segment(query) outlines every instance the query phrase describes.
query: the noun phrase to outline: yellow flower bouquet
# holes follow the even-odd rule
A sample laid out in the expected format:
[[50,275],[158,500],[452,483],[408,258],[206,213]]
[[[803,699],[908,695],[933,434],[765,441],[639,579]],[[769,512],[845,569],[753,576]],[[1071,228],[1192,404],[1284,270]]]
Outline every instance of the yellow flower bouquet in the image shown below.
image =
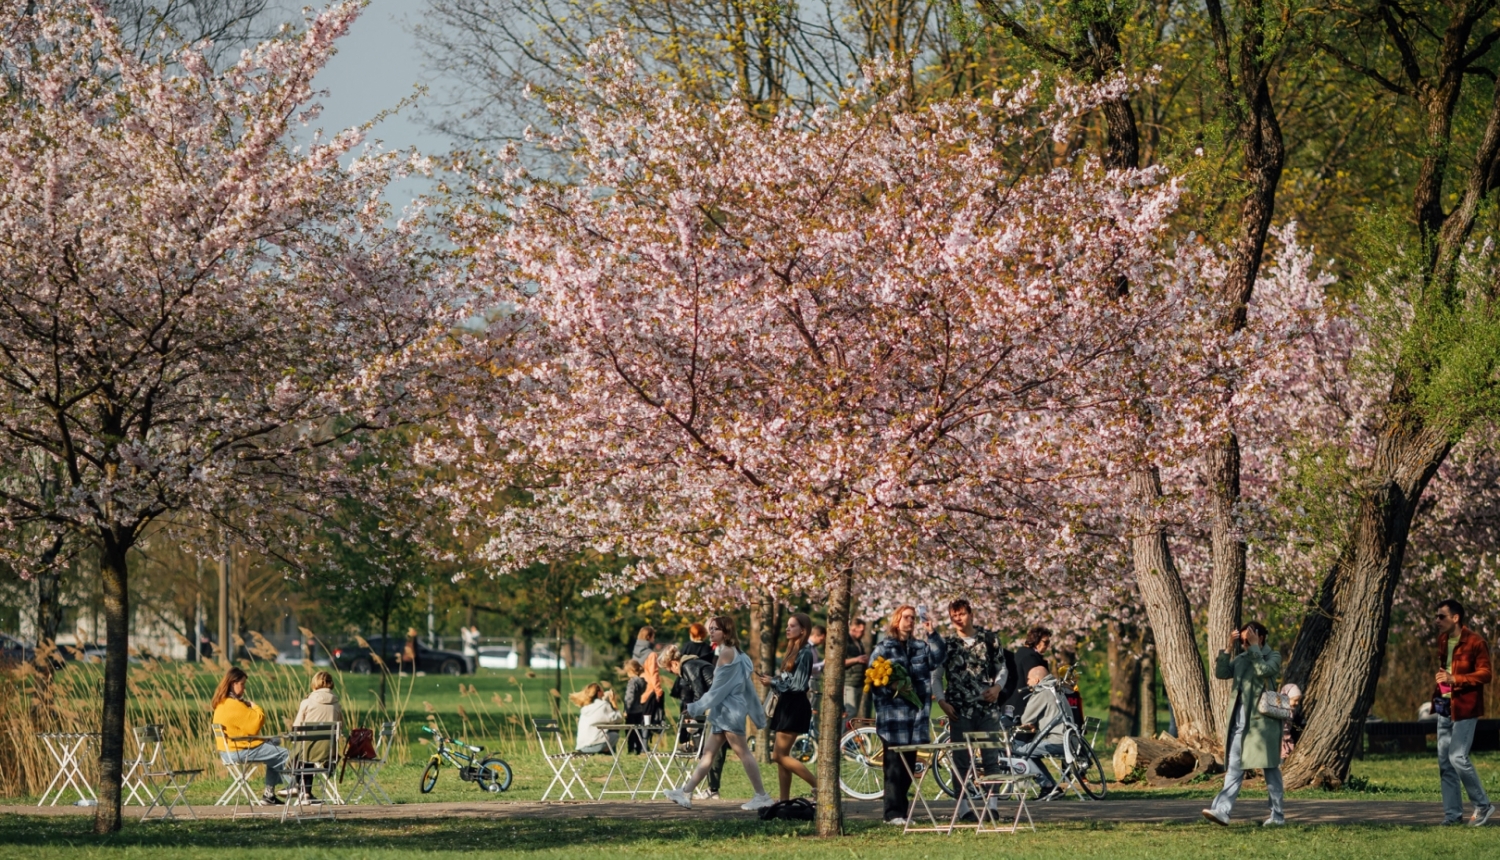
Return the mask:
[[917,708],[921,708],[921,700],[917,697],[908,671],[905,666],[893,663],[885,657],[876,657],[865,671],[864,692],[868,694],[873,687],[888,687],[892,695],[905,701]]

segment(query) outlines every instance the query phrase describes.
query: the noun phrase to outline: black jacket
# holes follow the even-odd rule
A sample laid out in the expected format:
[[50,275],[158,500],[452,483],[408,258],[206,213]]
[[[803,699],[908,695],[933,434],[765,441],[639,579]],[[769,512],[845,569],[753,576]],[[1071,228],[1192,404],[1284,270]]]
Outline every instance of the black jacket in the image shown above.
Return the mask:
[[1031,669],[1036,666],[1047,667],[1047,663],[1040,653],[1028,646],[1022,645],[1014,652],[1014,689],[1008,699],[1003,700],[1003,705],[1013,709],[1013,714],[1017,719],[1023,713],[1030,689],[1027,685],[1027,679]]
[[706,695],[712,682],[714,666],[712,661],[695,657],[682,660],[681,671],[670,692],[671,696],[680,700],[683,706],[698,700]]

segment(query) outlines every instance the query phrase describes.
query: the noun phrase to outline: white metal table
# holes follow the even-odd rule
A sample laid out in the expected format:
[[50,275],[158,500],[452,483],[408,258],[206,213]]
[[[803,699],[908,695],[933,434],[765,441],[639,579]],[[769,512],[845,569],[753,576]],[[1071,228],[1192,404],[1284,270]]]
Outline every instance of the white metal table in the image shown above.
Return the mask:
[[[607,733],[618,733],[617,741],[613,744],[611,765],[598,795],[600,799],[609,794],[624,794],[635,800],[655,764],[654,757],[650,754],[651,734],[664,732],[666,726],[659,724],[619,724],[600,724],[595,728]],[[632,782],[623,756],[627,754],[629,734],[638,738],[643,751],[640,772]],[[610,784],[618,774],[626,788],[611,789]]]

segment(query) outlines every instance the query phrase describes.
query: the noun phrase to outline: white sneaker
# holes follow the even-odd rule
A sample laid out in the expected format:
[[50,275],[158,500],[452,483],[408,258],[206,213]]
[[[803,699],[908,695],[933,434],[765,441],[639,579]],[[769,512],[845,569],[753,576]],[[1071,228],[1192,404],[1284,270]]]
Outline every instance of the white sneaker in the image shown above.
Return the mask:
[[693,798],[698,800],[711,799],[718,799],[718,793],[710,790],[705,786],[700,786],[693,792]]
[[752,799],[741,806],[741,810],[752,811],[758,810],[773,805],[775,802],[768,793],[762,793],[754,796]]
[[896,826],[904,826],[907,824],[907,820],[901,817],[897,817],[885,821],[886,824]]
[[1221,817],[1217,812],[1210,808],[1201,810],[1204,818],[1212,822],[1221,826],[1228,826],[1230,823],[1226,817]]
[[1266,819],[1263,823],[1262,827],[1270,827],[1283,826],[1287,823],[1283,817],[1271,816]]
[[692,809],[691,804],[692,798],[685,792],[680,789],[672,788],[664,792],[665,797],[686,809]]

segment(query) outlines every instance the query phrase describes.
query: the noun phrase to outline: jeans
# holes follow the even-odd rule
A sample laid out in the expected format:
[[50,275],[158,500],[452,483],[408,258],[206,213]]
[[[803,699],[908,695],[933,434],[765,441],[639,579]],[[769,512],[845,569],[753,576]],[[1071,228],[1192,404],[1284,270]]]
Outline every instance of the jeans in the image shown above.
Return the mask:
[[242,764],[265,764],[265,785],[267,789],[272,789],[282,781],[281,770],[287,767],[291,755],[288,749],[269,743],[263,743],[254,747],[220,753],[222,759],[227,762]]
[[[883,756],[884,796],[884,809],[883,820],[890,821],[898,818],[905,819],[910,811],[908,793],[912,784],[912,772],[917,768],[916,752],[892,753],[887,749]],[[888,748],[891,745],[882,738],[882,744]]]
[[[962,743],[968,734],[976,732],[1000,732],[1000,723],[998,715],[992,712],[983,714],[977,718],[966,718],[960,714],[951,718],[949,724],[951,742]],[[983,774],[996,774],[999,769],[999,749],[982,749],[981,754],[981,766]],[[970,756],[966,750],[954,750],[953,755],[954,773],[967,775],[970,764]]]
[[1044,756],[1050,756],[1061,760],[1064,755],[1063,743],[1054,741],[1041,743],[1025,748],[1030,760],[1040,772],[1041,776],[1038,787],[1044,795],[1056,787],[1056,782],[1053,778],[1045,763]]
[[846,719],[853,719],[862,716],[860,710],[863,691],[862,686],[844,686],[844,706]]
[[1469,756],[1477,725],[1477,718],[1455,721],[1445,717],[1438,717],[1437,748],[1445,821],[1459,821],[1463,815],[1461,783],[1471,801],[1481,808],[1490,804],[1481,780]]
[[[1247,710],[1242,706],[1234,715],[1230,729],[1230,741],[1223,789],[1214,799],[1211,805],[1212,812],[1227,820],[1244,780],[1244,770],[1242,766],[1243,741],[1247,730]],[[1269,796],[1269,805],[1272,819],[1279,821],[1284,820],[1282,776],[1279,767],[1263,769]]]
[[602,741],[597,743],[577,748],[576,752],[593,755],[604,753],[609,751],[610,747],[608,742]]

